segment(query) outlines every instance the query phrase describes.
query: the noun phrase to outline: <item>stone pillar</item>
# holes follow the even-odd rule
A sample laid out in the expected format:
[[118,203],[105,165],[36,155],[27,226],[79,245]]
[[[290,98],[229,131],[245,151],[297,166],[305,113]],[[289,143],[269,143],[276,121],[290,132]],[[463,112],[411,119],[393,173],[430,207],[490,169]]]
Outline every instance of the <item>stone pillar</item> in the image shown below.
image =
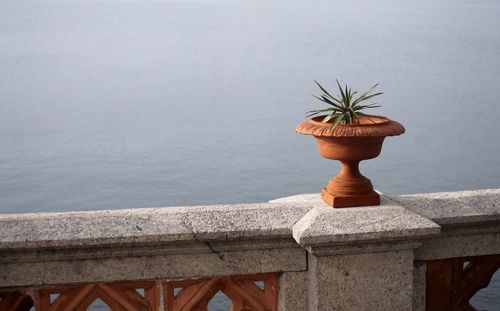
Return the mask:
[[373,253],[330,256],[320,256],[310,255],[309,288],[310,303],[308,310],[412,310],[412,263],[413,255],[411,249],[402,251],[396,251]]
[[308,275],[308,271],[301,271],[297,272],[286,272],[282,273],[279,282],[279,310],[294,311],[303,311],[308,309],[308,284],[307,279]]
[[440,227],[433,222],[384,199],[383,206],[377,206],[340,209],[333,209],[318,201],[314,203],[314,208],[293,226],[293,235],[297,242],[308,251],[308,311],[330,310],[412,310],[414,278],[414,249],[420,245],[419,239],[439,234]]
[[425,297],[426,287],[426,261],[414,261],[413,282],[413,311],[425,311],[426,295]]

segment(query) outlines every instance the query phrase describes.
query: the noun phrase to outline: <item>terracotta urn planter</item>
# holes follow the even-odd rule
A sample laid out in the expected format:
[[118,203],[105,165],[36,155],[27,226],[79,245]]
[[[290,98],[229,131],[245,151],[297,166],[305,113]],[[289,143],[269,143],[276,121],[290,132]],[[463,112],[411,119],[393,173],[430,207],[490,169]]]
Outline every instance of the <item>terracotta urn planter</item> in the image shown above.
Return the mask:
[[380,154],[385,137],[404,134],[405,130],[401,124],[395,121],[383,118],[369,117],[358,117],[355,124],[339,124],[332,128],[332,124],[320,122],[326,116],[318,116],[303,122],[297,126],[296,131],[301,134],[312,135],[316,138],[317,145],[320,155],[328,159],[341,161],[341,168],[339,173],[329,181],[327,186],[321,190],[322,199],[329,205],[333,207],[346,207],[372,205],[380,205],[379,195],[373,189],[371,181],[359,172],[359,161],[375,158]]

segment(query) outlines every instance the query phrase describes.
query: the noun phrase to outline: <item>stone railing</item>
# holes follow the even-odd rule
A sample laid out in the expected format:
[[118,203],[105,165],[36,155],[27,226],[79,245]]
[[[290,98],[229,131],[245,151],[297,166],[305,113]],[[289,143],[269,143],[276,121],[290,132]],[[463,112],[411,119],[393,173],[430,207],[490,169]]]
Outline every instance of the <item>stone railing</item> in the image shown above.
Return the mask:
[[327,207],[316,195],[301,195],[275,200],[270,203],[192,207],[151,208],[107,211],[0,215],[0,310],[30,310],[33,304],[39,310],[85,310],[96,299],[101,299],[113,310],[206,310],[213,296],[220,291],[230,299],[235,310],[470,310],[469,299],[479,289],[487,285],[490,277],[500,266],[500,189],[397,196],[382,195],[382,206],[335,209]]

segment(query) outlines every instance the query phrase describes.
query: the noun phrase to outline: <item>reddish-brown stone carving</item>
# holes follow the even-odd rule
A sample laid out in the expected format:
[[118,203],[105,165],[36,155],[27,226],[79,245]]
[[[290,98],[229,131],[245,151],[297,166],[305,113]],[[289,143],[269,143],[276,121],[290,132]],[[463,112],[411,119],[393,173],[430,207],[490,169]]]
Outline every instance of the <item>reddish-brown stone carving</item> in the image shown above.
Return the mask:
[[305,121],[298,125],[296,131],[301,134],[311,135],[315,136],[319,153],[322,157],[341,161],[341,168],[339,174],[331,179],[326,188],[322,188],[322,198],[329,205],[333,207],[345,207],[371,205],[380,205],[379,195],[373,189],[371,181],[359,172],[359,161],[375,158],[380,154],[383,142],[386,136],[400,135],[405,131],[404,127],[397,122],[388,119],[359,117],[356,124],[339,124],[332,128],[332,124],[320,122],[324,116],[319,116]]
[[[112,311],[157,311],[159,308],[159,292],[155,282],[127,282],[123,283],[98,283],[79,286],[70,286],[47,288],[41,289],[36,291],[35,306],[37,310],[50,311],[86,311],[88,307],[98,298],[102,300],[109,306]],[[144,290],[144,298],[137,290],[139,289]],[[51,295],[58,295],[56,299],[51,302]]]
[[[207,306],[210,301],[217,292],[221,291],[231,299],[232,304],[231,311],[278,311],[277,295],[278,289],[278,282],[276,274],[263,274],[259,275],[222,277],[206,279],[177,281],[165,282],[164,295],[168,311],[208,311]],[[263,282],[263,290],[255,284],[259,281]]]
[[0,293],[0,311],[29,311],[33,305],[33,301],[30,296],[17,291],[18,292]]
[[[43,288],[34,290],[35,296],[34,302],[29,295],[18,292],[10,292],[0,293],[0,311],[29,311],[33,304],[37,311],[86,311],[91,304],[97,299],[101,299],[113,311],[157,311],[161,310],[176,311],[208,311],[208,304],[217,292],[221,291],[231,299],[231,311],[278,311],[278,274],[260,274],[258,275],[218,277],[194,280],[170,281],[161,283],[153,281],[147,282],[127,282],[99,283]],[[160,306],[160,287],[163,287],[164,298],[163,307]]]
[[488,285],[492,276],[500,267],[500,255],[484,256],[455,258],[427,261],[426,284],[426,310],[431,311],[477,311],[469,302],[476,292]]

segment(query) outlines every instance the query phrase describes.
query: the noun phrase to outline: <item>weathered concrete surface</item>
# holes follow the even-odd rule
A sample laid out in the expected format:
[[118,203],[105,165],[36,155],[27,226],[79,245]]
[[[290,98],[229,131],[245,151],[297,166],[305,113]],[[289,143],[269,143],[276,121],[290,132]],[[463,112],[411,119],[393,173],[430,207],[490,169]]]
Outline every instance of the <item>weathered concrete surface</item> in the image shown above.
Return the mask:
[[318,192],[319,193],[307,194],[301,194],[280,198],[269,201],[269,203],[304,203],[309,204],[315,206],[318,204],[322,206],[328,206],[323,202],[321,198],[321,194]]
[[291,226],[311,208],[307,205],[275,204],[254,204],[196,207],[155,208],[88,212],[0,215],[0,286],[32,286],[73,283],[168,278],[187,278],[208,276],[306,270],[306,251],[296,244],[291,235]]
[[441,225],[464,224],[471,223],[500,221],[500,189],[486,189],[482,190],[434,193],[406,195],[384,195],[402,206],[412,211],[432,220]]
[[254,274],[271,272],[292,271],[305,271],[307,267],[307,255],[305,251],[299,248],[291,249],[274,249],[180,255],[129,257],[89,259],[79,259],[56,261],[49,261],[41,259],[37,262],[13,262],[0,264],[0,287],[31,286],[93,282],[99,282],[181,278],[179,279],[227,275]]
[[500,254],[500,231],[495,233],[472,234],[458,235],[452,235],[442,236],[425,240],[423,241],[423,245],[415,250],[415,258],[419,260],[428,260],[448,258],[472,256],[480,256],[485,255]]
[[279,304],[280,310],[293,311],[302,311],[307,310],[308,306],[308,279],[307,281],[308,271],[304,271],[302,272],[286,272],[281,275],[279,283]]
[[[390,201],[383,198],[382,205],[378,206],[343,208],[332,208],[315,198],[310,201],[314,207],[293,226],[293,236],[300,245],[306,248],[314,246],[338,244],[358,243],[379,241],[406,240],[422,238],[439,234],[440,228],[437,224]],[[311,198],[306,194],[305,199],[301,197],[294,197],[298,203]],[[290,198],[285,202],[292,202]]]
[[413,303],[413,249],[420,245],[420,240],[440,234],[440,226],[430,220],[402,207],[382,195],[381,206],[358,207],[339,209],[334,209],[324,204],[319,195],[299,195],[272,201],[279,203],[307,203],[314,207],[293,226],[293,235],[297,243],[309,251],[308,283],[309,281],[309,310],[411,310]]
[[422,194],[395,196],[397,195],[385,195],[400,205],[437,223],[442,227],[442,233],[438,236],[423,240],[423,245],[415,250],[415,256],[416,260],[425,260],[495,254],[500,254],[500,189],[485,189],[480,190]]
[[89,259],[154,256],[179,255],[184,255],[208,253],[218,253],[236,251],[275,249],[293,248],[301,249],[291,237],[290,238],[260,239],[250,240],[212,241],[188,241],[180,243],[167,243],[145,244],[130,245],[130,244],[107,246],[98,246],[74,248],[64,248],[58,249],[54,248],[40,249],[23,249],[3,250],[0,254],[0,263],[15,262],[30,262],[62,260]]
[[81,212],[26,214],[0,214],[0,249],[33,248],[57,248],[99,245],[155,243],[193,241],[219,241],[243,239],[266,239],[280,237],[289,237],[291,233],[291,226],[311,208],[307,205],[293,204],[265,204],[220,205],[212,206],[153,208]]
[[413,261],[412,250],[401,251],[333,256],[324,256],[318,257],[310,254],[309,263],[309,311],[317,311],[346,310],[350,311],[365,310],[412,310],[412,295],[413,277],[412,273]]
[[426,262],[420,261],[414,261],[413,280],[413,311],[425,311],[426,293]]

